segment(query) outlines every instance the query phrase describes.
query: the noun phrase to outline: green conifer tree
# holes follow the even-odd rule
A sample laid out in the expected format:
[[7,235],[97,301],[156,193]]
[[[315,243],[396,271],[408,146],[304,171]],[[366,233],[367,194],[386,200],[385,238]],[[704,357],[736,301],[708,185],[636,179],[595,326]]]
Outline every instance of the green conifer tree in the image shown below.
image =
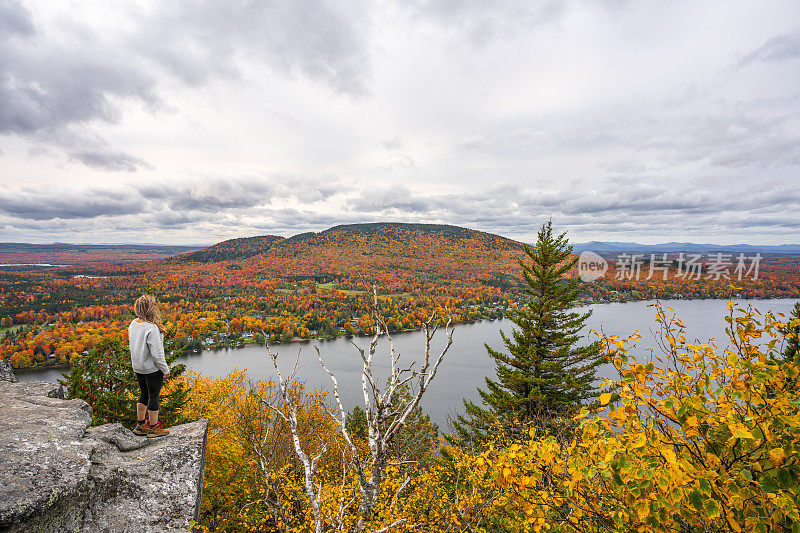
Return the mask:
[[[65,385],[67,398],[81,398],[91,406],[93,411],[92,426],[116,421],[132,428],[136,423],[135,405],[139,395],[138,381],[131,365],[129,348],[118,340],[106,338],[100,341],[87,355],[73,361],[69,374],[65,374],[65,380],[59,380],[60,385]],[[174,383],[169,392],[163,389],[160,400],[159,419],[166,426],[181,424],[189,421],[182,410],[188,399],[188,390],[180,377],[185,370],[185,365],[181,364],[173,365],[178,353],[170,350],[168,345],[166,359],[171,368],[171,376],[164,381],[165,389],[168,383]]]
[[571,250],[564,233],[554,237],[552,224],[550,220],[539,229],[535,249],[524,244],[525,260],[519,260],[527,286],[525,290],[530,300],[518,310],[508,316],[516,326],[510,337],[500,331],[507,353],[495,350],[485,344],[488,353],[495,361],[497,380],[485,378],[487,388],[478,390],[483,406],[464,400],[466,414],[457,416],[452,424],[454,432],[448,439],[451,444],[474,445],[485,441],[488,434],[496,430],[498,425],[508,432],[519,426],[535,425],[546,430],[552,421],[573,414],[582,403],[595,395],[595,370],[603,362],[598,341],[579,347],[582,329],[591,312],[581,313],[571,310],[579,299],[580,287],[578,278],[568,279],[563,276],[577,263],[577,258],[570,259]]
[[791,323],[796,320],[800,320],[800,302],[797,302],[787,320],[787,324],[783,332],[787,339],[783,352],[784,358],[789,361],[793,360],[796,356],[800,355],[800,325],[792,325]]

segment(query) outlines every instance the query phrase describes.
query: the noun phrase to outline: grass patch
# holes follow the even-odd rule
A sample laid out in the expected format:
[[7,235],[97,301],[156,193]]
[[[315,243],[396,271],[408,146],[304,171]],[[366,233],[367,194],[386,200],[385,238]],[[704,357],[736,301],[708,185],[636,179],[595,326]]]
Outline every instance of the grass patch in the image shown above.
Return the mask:
[[333,290],[344,294],[350,296],[357,296],[367,294],[367,291],[339,289],[335,288],[335,282],[329,282],[324,284],[316,283],[317,287],[322,289]]
[[[330,282],[322,284],[318,283],[316,285],[320,289],[334,290],[349,296],[359,296],[370,293],[369,291],[359,290],[351,290],[339,289],[335,288],[335,282]],[[402,292],[400,293],[378,293],[378,296],[383,297],[405,297],[412,294],[409,292]]]

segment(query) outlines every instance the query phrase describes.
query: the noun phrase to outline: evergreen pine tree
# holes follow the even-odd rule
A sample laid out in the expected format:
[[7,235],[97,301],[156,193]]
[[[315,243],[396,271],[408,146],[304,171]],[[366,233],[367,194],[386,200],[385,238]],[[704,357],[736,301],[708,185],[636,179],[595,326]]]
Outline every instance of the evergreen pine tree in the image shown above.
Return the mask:
[[586,400],[594,396],[595,369],[602,363],[599,341],[578,347],[581,337],[580,332],[591,312],[581,313],[569,310],[579,300],[580,286],[577,278],[567,279],[563,277],[577,262],[577,258],[570,259],[571,250],[564,233],[554,237],[551,220],[540,228],[535,248],[524,245],[527,262],[520,259],[529,302],[518,310],[510,313],[509,317],[516,326],[510,337],[500,331],[507,353],[495,350],[485,344],[488,353],[495,361],[497,380],[485,378],[487,388],[478,390],[483,406],[464,400],[466,415],[458,415],[453,424],[454,434],[449,437],[451,444],[480,444],[499,424],[508,432],[516,425],[535,425],[544,430],[555,419],[571,415]]
[[800,325],[791,326],[791,321],[800,320],[800,302],[797,302],[788,318],[786,327],[784,328],[783,332],[787,339],[783,352],[783,356],[785,360],[790,361],[800,354]]
[[[92,425],[114,422],[119,422],[132,428],[136,423],[135,405],[139,396],[139,385],[131,364],[129,347],[116,339],[104,338],[87,355],[73,361],[69,374],[65,374],[65,380],[59,380],[60,385],[65,385],[67,398],[81,398],[91,406],[93,411]],[[166,361],[171,367],[171,376],[165,380],[160,399],[159,419],[165,427],[190,421],[184,414],[183,408],[187,401],[189,392],[181,377],[186,367],[182,364],[172,365],[180,352],[172,352],[167,346]]]

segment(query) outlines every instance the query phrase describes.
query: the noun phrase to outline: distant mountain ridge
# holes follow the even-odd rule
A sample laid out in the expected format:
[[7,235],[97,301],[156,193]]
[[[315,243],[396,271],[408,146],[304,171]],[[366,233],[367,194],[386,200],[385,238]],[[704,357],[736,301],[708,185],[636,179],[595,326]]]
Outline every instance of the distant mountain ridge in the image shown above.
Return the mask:
[[585,243],[572,243],[573,253],[580,253],[587,250],[600,253],[645,252],[649,253],[664,252],[670,253],[685,252],[699,253],[720,252],[743,253],[790,254],[800,254],[800,244],[768,245],[754,245],[742,244],[724,245],[681,242],[670,242],[650,245],[631,242],[593,241]]
[[73,267],[95,265],[151,261],[187,253],[198,249],[198,247],[174,245],[159,245],[125,244],[118,245],[106,244],[91,245],[87,244],[71,244],[61,243],[43,244],[4,242],[0,245],[0,265],[39,264],[68,265]]
[[128,252],[142,251],[149,252],[153,251],[158,252],[162,252],[171,254],[184,253],[202,248],[202,246],[188,245],[131,244],[74,244],[57,242],[44,244],[16,242],[0,242],[0,253],[5,253],[22,252],[26,253],[41,252],[84,252],[97,249],[102,250],[120,250]]

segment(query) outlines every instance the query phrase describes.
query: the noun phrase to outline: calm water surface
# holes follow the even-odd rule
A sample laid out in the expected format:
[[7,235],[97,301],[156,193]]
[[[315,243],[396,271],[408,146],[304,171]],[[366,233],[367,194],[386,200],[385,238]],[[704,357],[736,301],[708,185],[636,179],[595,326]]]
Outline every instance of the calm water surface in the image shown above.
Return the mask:
[[[494,376],[494,364],[485,351],[484,343],[495,349],[503,349],[500,331],[510,334],[513,323],[506,319],[456,326],[453,337],[454,341],[423,401],[423,408],[443,427],[449,417],[462,408],[462,398],[477,400],[477,387],[485,387],[484,376]],[[299,351],[301,355],[296,377],[307,380],[308,388],[331,387],[330,379],[320,367],[313,346],[318,346],[328,367],[336,374],[345,408],[363,404],[360,381],[361,361],[357,351],[346,338],[305,342],[275,345],[270,348],[278,354],[282,374],[286,377]],[[587,322],[587,330],[627,336],[638,330],[644,337],[636,354],[643,353],[649,348],[658,349],[654,340],[656,331],[655,312],[650,301],[591,305],[592,315]],[[201,352],[179,358],[189,369],[208,376],[223,376],[235,369],[245,370],[251,379],[267,379],[273,377],[273,371],[263,346],[248,345],[243,348]],[[678,317],[687,325],[687,337],[705,342],[712,338],[720,348],[728,345],[724,317],[727,313],[726,300],[663,300],[663,305],[674,308]],[[401,365],[421,360],[424,352],[424,336],[421,331],[393,334],[394,345],[401,357]],[[763,312],[769,309],[788,315],[796,301],[792,299],[740,300],[739,305],[750,305]],[[374,367],[378,376],[386,376],[388,367],[388,344],[383,338],[375,357]],[[43,379],[53,381],[61,375],[56,369],[18,374],[20,379]],[[444,345],[443,329],[439,331],[432,347],[432,354],[437,354]],[[606,365],[599,373],[602,378],[616,375],[613,367]],[[368,337],[355,337],[353,342],[365,348],[370,344]]]

